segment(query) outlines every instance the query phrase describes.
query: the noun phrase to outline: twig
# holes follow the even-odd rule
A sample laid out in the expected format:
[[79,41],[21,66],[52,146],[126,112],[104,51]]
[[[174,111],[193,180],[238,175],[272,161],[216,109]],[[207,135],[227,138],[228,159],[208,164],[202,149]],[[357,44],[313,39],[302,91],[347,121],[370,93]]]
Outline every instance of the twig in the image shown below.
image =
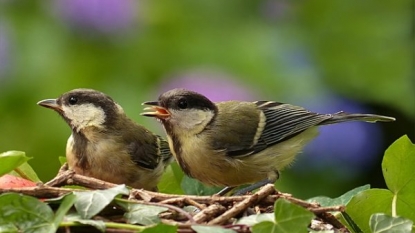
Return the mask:
[[190,214],[182,209],[172,205],[167,204],[157,203],[148,202],[147,205],[152,205],[162,207],[169,208],[167,209],[173,210],[185,216],[191,224],[196,224],[196,222],[191,214]]
[[[173,200],[178,202],[176,203],[184,202],[184,199],[187,198],[195,201],[201,204],[207,204],[220,203],[223,205],[233,204],[234,202],[238,202],[242,201],[251,196],[252,195],[234,196],[216,196],[218,195],[210,196],[203,196],[189,195],[169,194],[153,192],[145,190],[132,189],[132,195],[137,199],[142,199],[141,196],[150,197],[152,202],[160,202],[166,200],[171,204],[174,202],[169,199],[177,198]],[[277,195],[271,195],[264,199],[264,204],[272,204],[280,197]]]
[[206,208],[206,205],[202,204],[200,204],[197,202],[191,199],[187,198],[184,199],[184,200],[186,204],[191,205],[199,209],[200,210],[202,210]]
[[316,214],[318,214],[328,212],[337,211],[344,212],[345,210],[345,206],[341,205],[337,206],[321,207],[313,208],[309,208],[310,211]]
[[324,212],[326,213],[321,213],[317,214],[315,214],[326,222],[330,224],[334,227],[338,229],[342,229],[346,228],[337,218],[330,213],[328,212]]
[[61,174],[66,171],[69,170],[69,166],[67,162],[65,162],[60,168],[58,172],[58,175]]
[[[149,191],[136,189],[131,189],[131,196],[140,199],[141,194],[147,196],[151,198],[151,202],[156,202],[162,200],[168,200],[173,198],[184,201],[187,199],[202,204],[219,203],[223,205],[229,205],[235,202],[239,202],[251,196],[250,195],[222,197],[212,196],[177,195],[158,193]],[[0,189],[0,193],[13,192],[20,193],[36,197],[43,198],[57,197],[73,191],[85,191],[87,190],[69,188],[55,187],[51,187],[43,184],[39,186],[23,188],[6,188]],[[117,185],[111,183],[98,180],[93,178],[87,177],[87,179],[83,176],[76,174],[72,177],[74,177],[74,182],[70,184],[76,184],[87,188],[91,188],[91,186],[80,184],[88,184],[90,180],[93,183],[92,187],[100,186],[101,185],[109,188]],[[273,203],[268,203],[268,201],[275,198],[268,199],[267,197],[267,202],[261,204],[271,204]],[[166,201],[166,203],[173,204],[176,202]],[[83,182],[77,182],[81,180]],[[138,196],[137,193],[141,193]]]
[[62,166],[59,172],[56,177],[44,184],[45,185],[53,187],[59,187],[64,185],[68,182],[66,181],[75,174],[74,171],[70,170],[66,170],[64,171],[62,170],[63,166]]
[[196,222],[200,224],[206,222],[207,220],[212,218],[226,211],[226,208],[223,206],[219,204],[213,204],[198,213],[194,216],[193,217]]
[[236,204],[230,209],[223,214],[208,222],[209,225],[222,224],[226,222],[231,218],[235,216],[246,209],[247,208],[257,202],[276,191],[273,184],[269,184],[264,186],[258,191],[259,192],[253,194],[244,200]]
[[[256,213],[261,213],[262,208],[270,209],[278,198],[282,198],[308,209],[314,213],[320,218],[326,222],[339,229],[344,229],[344,226],[329,212],[336,211],[344,212],[344,206],[321,207],[318,203],[312,203],[293,197],[289,194],[285,193],[277,192],[272,184],[263,187],[256,193],[251,195],[235,196],[203,196],[187,195],[167,194],[149,191],[141,189],[131,189],[130,194],[131,202],[141,204],[159,206],[169,208],[171,215],[162,218],[162,222],[179,226],[179,232],[195,232],[189,227],[193,224],[201,224],[206,223],[210,225],[215,224],[223,224],[227,222],[232,218],[252,207]],[[40,198],[47,198],[58,197],[74,191],[86,191],[86,190],[51,187],[47,185],[78,185],[92,189],[107,189],[118,185],[97,179],[77,174],[70,170],[65,169],[63,165],[57,176],[53,179],[45,184],[34,187],[20,188],[12,188],[0,189],[0,193],[12,192],[24,194]],[[190,205],[202,210],[193,216],[179,207]],[[227,227],[233,229],[239,232],[248,232],[251,230],[246,226],[237,226],[232,224]],[[180,215],[173,215],[174,211]],[[185,219],[183,217],[188,218],[184,224]],[[171,220],[165,218],[172,218]]]
[[[198,203],[201,204],[210,204],[218,202],[225,204],[227,203],[230,204],[244,200],[251,195],[235,196],[226,197],[220,196],[202,196],[190,195],[168,194],[161,193],[149,191],[141,189],[132,189],[131,194],[137,199],[142,199],[146,201],[158,202],[166,200],[169,200],[165,202],[171,203],[175,203],[170,199],[176,198],[177,202],[186,202],[185,198],[186,199],[196,202],[191,205]],[[94,189],[106,189],[111,188],[117,185],[117,184],[112,183],[74,173],[69,170],[62,173],[56,177],[62,185],[78,185],[83,186],[87,188]],[[279,195],[272,195],[266,198],[266,204],[272,204],[275,200],[279,198]],[[201,205],[196,207],[201,208]],[[287,193],[286,195],[288,198],[289,196]]]
[[92,189],[108,189],[117,186],[117,184],[112,183],[104,181],[94,178],[81,175],[77,174],[73,174],[67,181],[67,184],[70,185],[78,185],[86,187]]
[[199,203],[194,200],[187,197],[176,197],[178,198],[173,198],[164,200],[159,202],[160,203],[168,204],[172,204],[174,203],[180,206],[182,206],[185,204],[191,205],[199,209],[200,210],[202,210],[206,208],[206,205],[202,204]]
[[155,206],[162,207],[172,210],[173,210],[183,215],[188,219],[191,224],[196,224],[195,220],[194,220],[192,215],[180,208],[172,205],[162,203],[146,202],[147,201],[133,200],[131,199],[127,200],[119,198],[115,198],[119,201],[128,203],[139,204]]
[[0,190],[0,194],[3,193],[13,192],[31,196],[39,198],[52,198],[61,196],[74,191],[86,191],[84,190],[70,189],[62,188],[50,187],[42,185],[42,186],[31,187],[21,188],[1,188]]
[[321,206],[317,203],[312,203],[296,198],[292,197],[292,195],[291,194],[281,193],[279,192],[278,194],[280,198],[286,199],[292,203],[299,205],[305,208],[317,208]]
[[59,171],[57,176],[50,181],[44,184],[50,186],[76,185],[78,185],[86,187],[92,189],[106,189],[111,188],[116,186],[117,184],[112,183],[103,181],[92,177],[82,176],[84,175],[77,174],[72,170],[65,169],[65,164],[64,164]]

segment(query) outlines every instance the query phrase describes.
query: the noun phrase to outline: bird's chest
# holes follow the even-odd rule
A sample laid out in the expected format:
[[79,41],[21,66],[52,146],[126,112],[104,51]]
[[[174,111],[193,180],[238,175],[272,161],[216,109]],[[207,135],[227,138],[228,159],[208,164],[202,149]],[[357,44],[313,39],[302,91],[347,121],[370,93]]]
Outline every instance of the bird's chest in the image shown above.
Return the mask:
[[228,173],[235,169],[231,162],[224,156],[223,151],[216,151],[204,142],[203,138],[196,136],[189,138],[175,138],[174,136],[168,135],[169,146],[172,152],[183,171],[189,176],[199,180],[204,183],[211,185],[218,185],[216,186],[224,185]]
[[83,140],[76,140],[72,134],[68,139],[66,153],[67,160],[69,167],[75,171],[76,173],[103,179],[108,181],[108,177],[102,177],[107,175],[111,176],[111,171],[113,172],[118,169],[122,169],[125,161],[129,162],[130,158],[123,158],[129,155],[125,152],[125,148],[119,148],[118,144],[113,140],[106,138],[100,138],[99,140],[93,137]]

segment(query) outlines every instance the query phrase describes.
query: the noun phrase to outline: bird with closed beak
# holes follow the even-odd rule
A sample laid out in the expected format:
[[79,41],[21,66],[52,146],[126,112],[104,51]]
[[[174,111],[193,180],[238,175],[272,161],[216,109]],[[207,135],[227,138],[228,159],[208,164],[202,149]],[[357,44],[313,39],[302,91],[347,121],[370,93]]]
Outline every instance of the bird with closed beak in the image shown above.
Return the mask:
[[142,188],[148,190],[155,190],[165,168],[173,158],[169,149],[168,143],[142,126],[137,124],[127,117],[121,106],[110,97],[98,91],[90,89],[75,89],[61,95],[58,99],[48,99],[37,102],[40,106],[52,109],[62,116],[73,132],[67,141],[66,152],[66,157],[69,166],[75,173],[118,184],[125,184],[134,188]]
[[155,117],[160,121],[165,129],[171,150],[183,171],[188,175],[208,185],[217,186],[227,186],[218,194],[224,194],[233,188],[245,184],[252,184],[246,188],[241,190],[236,194],[242,194],[255,189],[267,183],[273,183],[278,179],[280,170],[292,163],[295,157],[307,143],[318,135],[318,126],[352,121],[361,121],[370,122],[383,121],[387,122],[396,120],[392,117],[370,114],[351,114],[343,112],[339,112],[332,114],[322,114],[311,112],[301,107],[288,104],[270,101],[243,102],[237,101],[213,102],[199,93],[184,89],[174,89],[160,95],[158,101],[142,103],[147,106],[142,116]]

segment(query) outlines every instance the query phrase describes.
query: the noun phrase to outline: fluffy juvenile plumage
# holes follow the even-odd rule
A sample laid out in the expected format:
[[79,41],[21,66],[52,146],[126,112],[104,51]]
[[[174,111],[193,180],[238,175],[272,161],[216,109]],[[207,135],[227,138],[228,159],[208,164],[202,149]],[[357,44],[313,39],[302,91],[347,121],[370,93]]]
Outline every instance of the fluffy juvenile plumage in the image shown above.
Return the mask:
[[278,177],[278,171],[291,163],[295,157],[308,142],[318,135],[317,126],[350,121],[364,121],[368,122],[385,121],[395,121],[392,117],[368,114],[349,114],[342,112],[331,114],[321,114],[311,112],[303,108],[287,104],[269,101],[244,102],[230,101],[214,103],[201,94],[183,89],[174,89],[161,95],[158,101],[143,103],[152,106],[145,109],[152,111],[143,113],[144,116],[156,117],[163,125],[166,131],[171,150],[182,168],[186,174],[197,179],[206,184],[218,186],[238,186],[244,184],[250,184],[261,181],[274,182]]
[[135,123],[126,116],[121,106],[116,103],[108,96],[100,92],[89,89],[76,89],[65,93],[56,99],[49,99],[38,102],[40,106],[50,108],[58,112],[72,129],[72,133],[67,142],[66,153],[69,168],[80,174],[119,184],[126,184],[135,188],[143,188],[149,190],[155,190],[158,182],[165,168],[171,160],[172,156],[168,147],[168,143],[142,126]]

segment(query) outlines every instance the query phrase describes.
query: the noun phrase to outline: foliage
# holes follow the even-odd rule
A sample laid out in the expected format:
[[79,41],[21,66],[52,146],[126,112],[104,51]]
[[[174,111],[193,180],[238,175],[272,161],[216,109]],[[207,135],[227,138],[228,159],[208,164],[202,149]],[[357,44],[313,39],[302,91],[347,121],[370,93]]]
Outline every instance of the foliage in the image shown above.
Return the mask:
[[253,225],[252,232],[256,233],[267,232],[305,232],[311,220],[314,216],[312,213],[305,209],[289,202],[285,200],[279,199],[275,202],[274,214],[254,215],[247,217],[247,219],[242,218],[238,223],[248,223]]
[[412,232],[413,222],[412,220],[406,219],[402,217],[395,217],[389,216],[385,214],[373,214],[370,218],[370,228],[373,233],[390,232]]
[[117,203],[122,206],[126,209],[126,213],[124,215],[128,223],[132,224],[149,225],[156,224],[160,223],[160,219],[158,216],[159,213],[169,210],[165,207],[154,206],[148,205],[122,202],[121,200],[118,200]]
[[[75,190],[71,193],[57,198],[42,200],[32,197],[11,192],[0,194],[0,232],[54,232],[60,227],[74,227],[91,226],[103,232],[108,228],[131,230],[141,232],[175,232],[180,230],[175,226],[170,226],[160,221],[160,214],[168,212],[168,208],[148,203],[138,203],[122,198],[122,195],[130,195],[130,190],[123,185],[119,185],[105,190]],[[346,205],[346,212],[336,215],[348,228],[352,232],[411,232],[413,228],[415,204],[413,198],[415,188],[414,173],[412,166],[415,162],[415,145],[411,143],[407,136],[403,136],[390,146],[385,153],[382,165],[385,179],[389,189],[372,189],[367,185],[356,188],[336,198],[320,197],[311,198],[307,202],[314,203],[318,202],[322,207],[341,205]],[[314,216],[312,212],[287,200],[279,198],[275,202],[272,213],[255,214],[239,218],[235,225],[250,227],[251,231],[256,233],[269,232],[306,232]],[[102,214],[106,208],[114,209],[123,208],[125,223],[109,222],[94,218],[94,216]],[[237,229],[228,229],[218,226],[210,226],[195,224],[190,227],[196,232],[204,233],[213,231],[226,233],[237,232]],[[6,152],[1,155],[10,155],[17,160],[9,163],[15,166],[12,170],[20,167],[27,159],[23,153]],[[188,213],[196,214],[199,210],[193,206],[186,206],[183,210],[193,209]],[[310,232],[332,232],[330,231],[318,231],[309,229]],[[2,156],[8,158],[4,161],[10,162],[10,156]],[[171,189],[176,190],[177,186]]]
[[[0,231],[15,232],[48,232],[52,233],[56,231],[61,223],[65,215],[73,204],[74,199],[74,195],[69,195],[64,198],[58,210],[57,210],[55,215],[52,209],[46,204],[33,197],[20,195],[15,193],[7,193],[0,195]],[[7,230],[3,229],[4,225]]]
[[0,154],[0,162],[2,165],[0,168],[0,176],[5,174],[13,170],[14,169],[16,169],[25,162],[29,160],[30,158],[26,156],[24,152],[16,151],[9,151]]
[[87,192],[74,192],[74,194],[77,198],[75,204],[74,202],[75,207],[82,218],[88,219],[100,212],[103,208],[109,204],[117,195],[121,194],[128,195],[129,192],[125,185],[121,185],[105,190],[98,190]]
[[370,232],[369,222],[374,227],[377,221],[388,221],[391,225],[394,219],[383,218],[379,216],[373,217],[376,213],[383,213],[395,217],[399,216],[415,222],[415,201],[414,197],[415,189],[415,171],[412,167],[415,162],[415,147],[406,136],[403,136],[387,149],[383,160],[382,167],[386,183],[389,189],[372,189],[361,192],[352,198],[352,199],[347,205],[347,212],[364,232]]
[[345,205],[349,202],[352,197],[356,195],[362,191],[367,190],[370,188],[370,185],[363,185],[365,186],[358,187],[352,190],[351,190],[337,198],[332,199],[332,198],[322,196],[318,197],[315,197],[308,200],[310,202],[314,202],[318,203],[322,206],[344,205]]

